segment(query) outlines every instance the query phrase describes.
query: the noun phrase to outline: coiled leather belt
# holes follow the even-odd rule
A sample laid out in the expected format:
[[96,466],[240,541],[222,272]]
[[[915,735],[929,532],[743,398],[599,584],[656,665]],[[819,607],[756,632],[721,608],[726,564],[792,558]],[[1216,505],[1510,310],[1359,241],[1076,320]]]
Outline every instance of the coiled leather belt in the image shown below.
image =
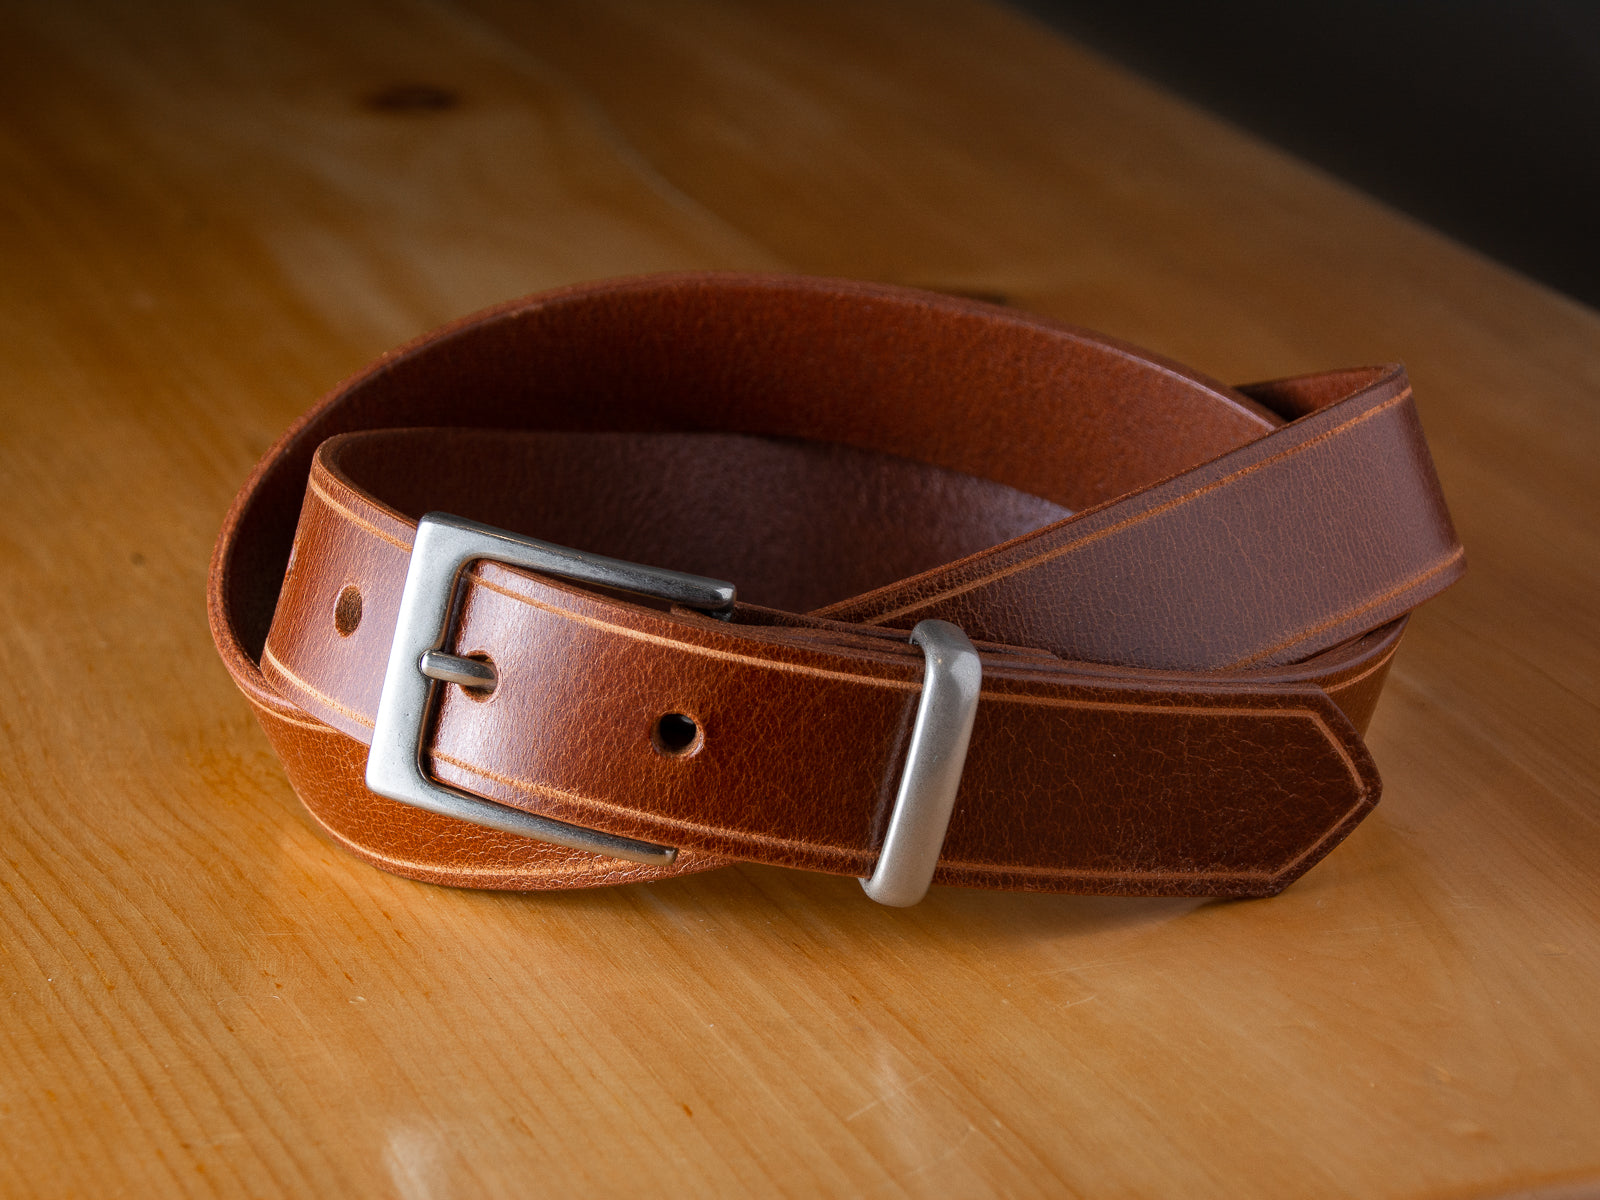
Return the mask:
[[213,560],[208,602],[215,641],[311,813],[336,840],[379,867],[442,884],[513,889],[568,888],[657,878],[745,860],[872,878],[879,899],[910,903],[929,883],[1128,894],[1253,895],[1276,893],[1336,845],[1378,800],[1380,780],[1361,738],[1410,609],[1457,578],[1464,565],[1400,367],[1362,368],[1232,389],[1113,341],[1025,314],[907,289],[792,277],[687,274],[579,286],[499,307],[420,339],[343,384],[291,428],[260,463],[229,512]]

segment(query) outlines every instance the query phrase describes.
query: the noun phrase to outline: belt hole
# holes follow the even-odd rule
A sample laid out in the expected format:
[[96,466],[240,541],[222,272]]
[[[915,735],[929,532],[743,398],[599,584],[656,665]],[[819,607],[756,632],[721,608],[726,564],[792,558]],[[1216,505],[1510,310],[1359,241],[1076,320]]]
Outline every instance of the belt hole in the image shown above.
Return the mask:
[[703,742],[699,726],[691,717],[681,713],[667,713],[660,717],[656,723],[652,735],[652,741],[658,752],[668,757],[680,757],[695,752]]
[[352,585],[344,588],[339,595],[334,610],[334,625],[340,637],[348,637],[356,631],[362,619],[363,604],[361,591]]

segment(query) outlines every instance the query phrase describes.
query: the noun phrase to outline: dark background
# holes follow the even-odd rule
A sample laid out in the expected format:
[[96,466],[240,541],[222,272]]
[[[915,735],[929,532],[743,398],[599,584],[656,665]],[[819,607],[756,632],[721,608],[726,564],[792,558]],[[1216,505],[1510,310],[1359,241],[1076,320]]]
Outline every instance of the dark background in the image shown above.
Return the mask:
[[1461,240],[1589,304],[1600,308],[1600,0],[1211,0],[1014,0],[1019,6],[1069,35]]

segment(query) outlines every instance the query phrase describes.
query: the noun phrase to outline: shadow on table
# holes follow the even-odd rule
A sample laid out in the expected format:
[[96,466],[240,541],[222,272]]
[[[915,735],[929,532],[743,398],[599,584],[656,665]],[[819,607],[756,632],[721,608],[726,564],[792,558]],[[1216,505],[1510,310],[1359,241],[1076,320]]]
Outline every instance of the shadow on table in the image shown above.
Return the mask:
[[693,923],[743,924],[765,928],[776,918],[802,923],[829,937],[907,937],[982,941],[987,944],[1046,941],[1157,926],[1181,919],[1205,906],[1240,902],[1187,898],[1112,897],[1010,892],[935,886],[918,906],[892,909],[872,902],[854,879],[745,863],[671,880],[590,891],[521,894],[515,900],[538,905],[557,903],[570,911],[635,910]]

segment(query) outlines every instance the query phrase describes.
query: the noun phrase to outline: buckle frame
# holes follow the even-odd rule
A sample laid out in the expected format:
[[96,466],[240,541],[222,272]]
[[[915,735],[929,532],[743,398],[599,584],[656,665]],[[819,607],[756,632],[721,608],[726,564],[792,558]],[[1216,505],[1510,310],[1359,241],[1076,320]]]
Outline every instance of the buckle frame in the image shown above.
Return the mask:
[[366,768],[367,788],[402,803],[483,826],[562,846],[649,865],[670,866],[678,850],[590,829],[508,807],[430,779],[423,768],[423,736],[437,681],[443,677],[468,687],[493,688],[494,676],[472,660],[443,653],[461,571],[471,562],[486,560],[677,603],[727,619],[736,598],[734,584],[605,557],[537,540],[449,514],[432,512],[419,521],[391,647]]

